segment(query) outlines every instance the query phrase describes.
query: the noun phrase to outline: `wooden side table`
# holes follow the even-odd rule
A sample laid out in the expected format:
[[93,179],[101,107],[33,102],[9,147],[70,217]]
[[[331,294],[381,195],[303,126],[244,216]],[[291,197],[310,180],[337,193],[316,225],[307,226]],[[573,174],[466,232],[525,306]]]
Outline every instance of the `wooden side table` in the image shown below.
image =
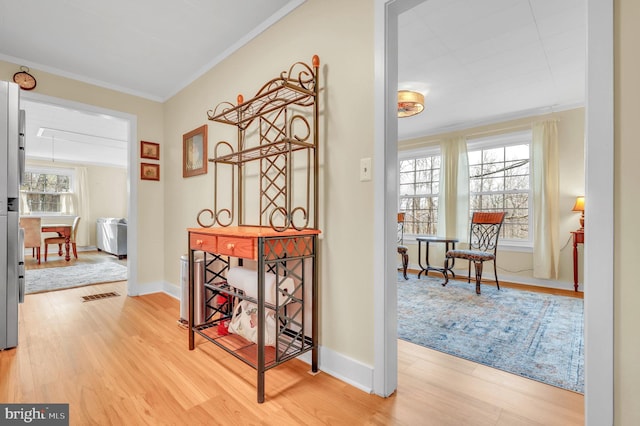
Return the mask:
[[573,264],[574,286],[574,290],[578,292],[578,244],[584,244],[584,229],[580,229],[575,231],[570,231],[573,236]]

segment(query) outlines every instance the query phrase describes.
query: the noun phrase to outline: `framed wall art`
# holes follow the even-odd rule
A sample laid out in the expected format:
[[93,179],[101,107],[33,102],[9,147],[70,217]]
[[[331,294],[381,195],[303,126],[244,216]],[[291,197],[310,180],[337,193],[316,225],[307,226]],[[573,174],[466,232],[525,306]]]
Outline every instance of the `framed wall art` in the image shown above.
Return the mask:
[[160,168],[159,164],[142,163],[140,164],[141,170],[141,176],[140,176],[142,180],[151,180],[160,181]]
[[156,143],[145,141],[140,141],[140,154],[141,158],[147,159],[160,160],[160,147],[158,143]]
[[183,135],[183,177],[187,177],[199,175],[207,173],[207,164],[208,160],[207,153],[207,125],[204,125]]

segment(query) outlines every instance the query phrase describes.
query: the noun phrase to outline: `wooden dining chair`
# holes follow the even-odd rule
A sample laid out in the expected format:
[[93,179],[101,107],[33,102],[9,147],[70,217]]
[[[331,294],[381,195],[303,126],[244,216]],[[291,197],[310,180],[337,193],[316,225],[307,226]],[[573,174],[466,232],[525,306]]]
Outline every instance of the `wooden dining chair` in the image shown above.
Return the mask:
[[404,229],[405,213],[401,212],[397,214],[398,232],[398,239],[397,252],[401,255],[402,261],[403,277],[404,275],[405,280],[408,280],[407,272],[409,256],[408,255],[408,247],[405,246],[403,241],[404,235]]
[[39,265],[41,262],[41,245],[42,241],[41,222],[41,217],[21,217],[19,221],[20,225],[19,226],[24,229],[24,248],[32,248],[32,257],[36,257]]
[[[471,262],[475,265],[476,294],[481,294],[480,286],[482,277],[483,263],[486,261],[493,261],[495,281],[498,289],[500,290],[497,272],[496,261],[497,248],[500,231],[506,214],[505,212],[474,212],[472,216],[468,249],[455,249],[447,251],[445,255],[445,266],[449,259],[463,259],[469,261],[468,280],[470,284],[471,276]],[[447,285],[449,278],[446,269],[444,270],[445,280],[443,286]]]
[[[65,236],[60,236],[54,237],[45,238],[44,242],[45,248],[45,262],[47,261],[48,251],[48,244],[57,244],[59,249],[57,254],[62,255],[62,244],[65,244],[66,240]],[[69,242],[70,242],[73,252],[75,258],[78,259],[76,241],[76,237],[78,229],[78,224],[80,220],[80,217],[75,217],[72,226],[70,238]]]

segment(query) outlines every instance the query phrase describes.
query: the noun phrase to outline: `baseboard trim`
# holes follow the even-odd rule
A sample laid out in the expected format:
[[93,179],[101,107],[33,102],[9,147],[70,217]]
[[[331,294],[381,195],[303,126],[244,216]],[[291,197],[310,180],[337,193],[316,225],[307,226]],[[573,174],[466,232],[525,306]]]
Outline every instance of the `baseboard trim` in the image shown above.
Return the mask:
[[[325,347],[319,346],[319,354],[318,367],[321,371],[363,391],[370,394],[373,393],[373,380],[374,372],[372,367]],[[297,358],[311,365],[311,353],[307,352]]]

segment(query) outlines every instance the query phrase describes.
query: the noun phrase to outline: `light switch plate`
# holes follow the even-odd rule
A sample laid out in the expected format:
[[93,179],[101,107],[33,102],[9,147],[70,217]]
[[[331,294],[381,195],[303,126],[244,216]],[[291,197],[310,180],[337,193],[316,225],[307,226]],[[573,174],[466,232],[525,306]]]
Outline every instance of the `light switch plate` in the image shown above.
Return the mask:
[[371,164],[371,158],[362,158],[360,161],[360,181],[369,181],[372,179]]

